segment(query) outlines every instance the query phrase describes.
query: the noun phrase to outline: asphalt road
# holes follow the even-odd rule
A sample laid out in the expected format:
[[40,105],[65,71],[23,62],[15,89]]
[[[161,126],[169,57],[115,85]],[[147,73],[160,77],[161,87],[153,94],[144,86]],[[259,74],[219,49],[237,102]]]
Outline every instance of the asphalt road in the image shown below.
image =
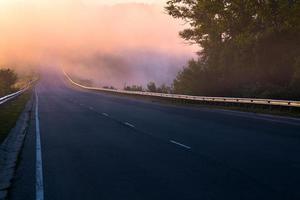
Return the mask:
[[[295,200],[300,198],[300,121],[297,120],[238,112],[173,106],[126,97],[121,97],[77,89],[69,85],[62,75],[54,74],[44,75],[36,89],[39,101],[38,106],[39,122],[42,159],[43,189],[45,199],[50,200],[70,199],[75,200],[91,199],[154,200],[164,199],[197,200],[216,199],[241,200],[280,199]],[[36,120],[33,114],[30,130],[25,142],[16,177],[9,195],[11,199],[36,199]]]

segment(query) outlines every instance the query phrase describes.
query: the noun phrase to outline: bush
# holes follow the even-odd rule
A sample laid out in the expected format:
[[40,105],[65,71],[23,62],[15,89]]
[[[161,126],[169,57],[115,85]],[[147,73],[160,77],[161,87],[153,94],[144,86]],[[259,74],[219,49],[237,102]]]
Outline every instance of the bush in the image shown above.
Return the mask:
[[115,87],[111,86],[105,86],[102,88],[106,89],[117,90]]
[[129,91],[143,91],[143,87],[141,86],[135,85],[131,85],[133,86],[126,86],[125,85],[124,90]]
[[147,85],[147,91],[150,92],[156,92],[157,91],[156,84],[153,82],[149,82]]
[[17,80],[17,75],[13,70],[9,69],[0,69],[0,96],[4,96],[14,91],[14,89],[13,87]]

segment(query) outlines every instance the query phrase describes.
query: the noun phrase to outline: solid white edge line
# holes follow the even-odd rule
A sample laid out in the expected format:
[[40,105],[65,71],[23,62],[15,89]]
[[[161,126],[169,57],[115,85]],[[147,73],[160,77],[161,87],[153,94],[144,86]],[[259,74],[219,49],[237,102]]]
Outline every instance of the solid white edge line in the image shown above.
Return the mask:
[[38,108],[38,97],[36,89],[35,91],[36,102],[35,105],[35,112],[36,130],[36,200],[43,200],[44,198],[43,177],[42,160],[41,144],[40,133],[39,119]]
[[187,149],[191,149],[192,148],[188,146],[181,143],[177,142],[173,140],[170,140],[171,143],[178,145]]
[[130,127],[135,128],[135,126],[127,122],[124,123],[124,124]]
[[110,116],[106,113],[102,113],[102,115],[107,117]]

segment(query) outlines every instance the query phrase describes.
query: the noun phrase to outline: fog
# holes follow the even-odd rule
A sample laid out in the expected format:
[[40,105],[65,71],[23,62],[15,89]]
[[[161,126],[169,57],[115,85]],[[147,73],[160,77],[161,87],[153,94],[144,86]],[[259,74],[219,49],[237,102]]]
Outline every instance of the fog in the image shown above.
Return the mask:
[[31,0],[2,3],[7,0],[0,0],[0,24],[0,66],[13,67],[22,72],[33,69],[37,70],[60,66],[65,68],[72,73],[85,79],[92,79],[98,86],[111,85],[122,88],[124,84],[144,84],[151,81],[170,84],[172,80],[187,61],[194,56],[195,48],[188,45],[178,36],[179,30],[183,29],[183,23],[173,19],[164,12],[162,5],[154,4],[130,3],[107,5],[70,0],[52,1],[37,1]]

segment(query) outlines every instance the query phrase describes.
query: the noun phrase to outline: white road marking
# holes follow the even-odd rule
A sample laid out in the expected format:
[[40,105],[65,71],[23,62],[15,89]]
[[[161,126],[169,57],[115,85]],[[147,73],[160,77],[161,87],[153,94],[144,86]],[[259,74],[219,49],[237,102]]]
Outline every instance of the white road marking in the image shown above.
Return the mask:
[[127,122],[124,123],[124,124],[132,128],[135,128],[135,126]]
[[44,198],[43,177],[42,160],[41,144],[40,135],[39,117],[38,110],[38,97],[36,89],[35,91],[36,101],[35,108],[35,112],[36,130],[36,200],[43,200]]
[[107,117],[110,116],[106,113],[103,113],[101,114]]
[[188,146],[181,143],[177,142],[173,140],[170,140],[170,142],[179,146],[183,147],[187,149],[191,149],[192,148]]
[[94,108],[93,107],[89,107],[90,110],[94,110]]

